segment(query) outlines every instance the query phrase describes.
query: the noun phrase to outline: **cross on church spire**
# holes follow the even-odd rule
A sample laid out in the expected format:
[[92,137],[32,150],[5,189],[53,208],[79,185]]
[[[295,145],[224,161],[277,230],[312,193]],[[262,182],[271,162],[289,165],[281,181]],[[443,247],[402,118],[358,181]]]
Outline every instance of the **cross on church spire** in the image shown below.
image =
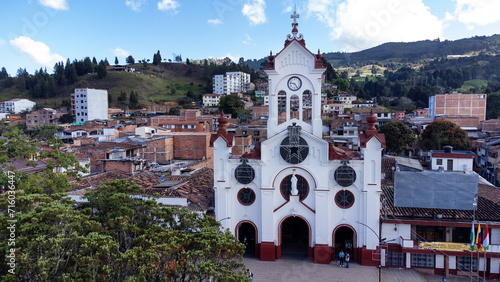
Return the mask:
[[292,26],[295,28],[298,24],[297,22],[297,18],[301,17],[299,15],[299,13],[298,15],[294,9],[294,13],[290,16],[293,20]]

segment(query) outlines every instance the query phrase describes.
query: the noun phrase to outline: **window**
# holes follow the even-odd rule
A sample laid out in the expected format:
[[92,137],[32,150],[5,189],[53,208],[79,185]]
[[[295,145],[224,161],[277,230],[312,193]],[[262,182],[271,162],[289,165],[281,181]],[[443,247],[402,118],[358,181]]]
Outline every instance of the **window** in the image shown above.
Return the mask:
[[445,242],[445,227],[437,226],[427,226],[417,225],[416,228],[416,233],[415,238],[411,238],[414,240],[433,242]]
[[399,252],[394,252],[388,251],[387,253],[386,264],[387,266],[391,266],[404,267],[405,265],[405,257],[406,257],[405,253]]
[[338,192],[335,197],[335,203],[341,208],[345,209],[349,208],[353,205],[354,201],[354,196],[350,191],[346,190],[342,190]]
[[442,159],[437,159],[436,162],[437,165],[442,165],[443,161]]
[[[309,191],[307,180],[303,177],[299,175],[296,175],[297,181],[297,187],[299,198],[300,200],[304,200],[307,196]],[[286,200],[289,200],[289,197],[291,193],[292,185],[291,178],[292,180],[292,175],[288,175],[290,176],[285,177],[282,182],[281,185],[281,192],[283,196]]]
[[255,200],[256,196],[253,190],[249,188],[242,188],[238,193],[238,201],[243,205],[248,206],[252,204]]
[[[468,271],[470,271],[471,267],[471,259],[469,256],[465,257],[461,256],[457,256],[456,259],[457,266],[457,270]],[[473,271],[477,271],[477,257],[473,257],[472,260],[472,269]]]
[[[418,254],[414,253],[412,254],[411,255],[411,266],[413,267],[417,267],[434,268],[435,264],[434,261],[435,257],[434,254]],[[458,261],[458,256],[457,258],[457,263]]]

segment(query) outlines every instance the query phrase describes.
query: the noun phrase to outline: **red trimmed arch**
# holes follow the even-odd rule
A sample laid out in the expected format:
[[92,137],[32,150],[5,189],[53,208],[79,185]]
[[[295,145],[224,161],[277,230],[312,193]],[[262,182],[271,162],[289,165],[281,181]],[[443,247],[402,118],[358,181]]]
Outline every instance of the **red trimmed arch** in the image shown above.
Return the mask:
[[308,228],[308,259],[311,260],[313,259],[313,247],[311,246],[312,242],[312,229],[310,224],[307,219],[306,220],[303,216],[297,215],[288,215],[284,217],[283,217],[279,223],[278,226],[278,243],[276,253],[276,259],[281,259],[281,255],[282,235],[282,226],[285,220],[286,220],[293,217],[297,217],[304,221],[306,224]]
[[332,233],[332,259],[334,262],[335,258],[335,235],[339,228],[346,227],[352,230],[353,232],[353,254],[352,261],[357,261],[358,256],[357,237],[357,233],[356,231],[351,225],[347,224],[340,224],[336,226]]
[[247,223],[253,226],[255,233],[255,257],[259,257],[260,255],[260,246],[258,238],[258,229],[257,227],[252,221],[248,220],[242,220],[236,225],[234,235],[235,233],[235,237],[239,240],[239,230],[242,224]]

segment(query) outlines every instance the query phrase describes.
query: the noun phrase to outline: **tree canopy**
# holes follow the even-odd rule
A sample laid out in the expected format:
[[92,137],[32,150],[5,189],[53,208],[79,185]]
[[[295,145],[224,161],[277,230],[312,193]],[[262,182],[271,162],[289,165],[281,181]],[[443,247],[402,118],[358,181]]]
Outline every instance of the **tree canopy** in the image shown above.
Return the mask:
[[[14,186],[19,189],[6,191],[9,195],[15,193],[15,215],[8,218],[9,197],[0,197],[0,264],[7,266],[7,255],[15,248],[16,269],[14,275],[8,272],[8,267],[0,267],[0,281],[209,281],[247,281],[242,260],[244,245],[238,242],[229,230],[222,230],[219,222],[212,217],[185,209],[161,207],[156,200],[157,194],[149,198],[142,196],[142,191],[136,183],[123,180],[117,180],[104,184],[85,194],[86,203],[78,206],[63,192],[74,188],[68,180],[78,172],[69,168],[77,164],[74,155],[60,151],[62,144],[56,137],[46,141],[51,150],[36,153],[40,143],[29,140],[18,127],[7,126],[2,133],[6,138],[0,140],[0,150],[7,153],[0,155],[0,167],[8,161],[36,156],[40,159],[51,160],[43,172],[29,174],[18,172],[10,179],[3,172],[0,176],[0,187]],[[15,245],[9,245],[10,232],[8,219],[15,219]],[[67,167],[66,173],[54,173],[56,167]]]
[[408,126],[401,122],[390,122],[381,126],[379,132],[384,133],[386,141],[386,147],[388,152],[393,153],[399,154],[406,148],[410,147],[410,148],[414,145],[416,138],[412,131]]
[[220,97],[219,104],[219,109],[225,113],[233,115],[231,116],[236,118],[238,114],[243,114],[245,110],[244,109],[244,104],[241,100],[239,96],[237,95],[231,94],[233,95],[225,95]]
[[436,120],[427,126],[421,135],[421,139],[419,142],[419,146],[422,150],[426,151],[433,150],[442,150],[444,146],[450,145],[456,150],[471,150],[471,143],[466,132],[459,127],[455,124],[449,121]]

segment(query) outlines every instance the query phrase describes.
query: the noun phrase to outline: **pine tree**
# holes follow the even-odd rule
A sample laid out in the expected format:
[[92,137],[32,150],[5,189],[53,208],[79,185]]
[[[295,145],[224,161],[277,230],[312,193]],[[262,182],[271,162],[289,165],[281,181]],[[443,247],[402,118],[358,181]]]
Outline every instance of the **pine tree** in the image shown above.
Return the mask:
[[99,63],[99,65],[97,67],[97,73],[98,77],[102,79],[107,75],[107,71],[105,62],[103,62],[102,59]]
[[118,59],[115,55],[115,65],[118,65],[119,63]]
[[133,109],[137,108],[138,104],[138,95],[132,91],[130,92],[129,101],[129,105],[131,109]]

